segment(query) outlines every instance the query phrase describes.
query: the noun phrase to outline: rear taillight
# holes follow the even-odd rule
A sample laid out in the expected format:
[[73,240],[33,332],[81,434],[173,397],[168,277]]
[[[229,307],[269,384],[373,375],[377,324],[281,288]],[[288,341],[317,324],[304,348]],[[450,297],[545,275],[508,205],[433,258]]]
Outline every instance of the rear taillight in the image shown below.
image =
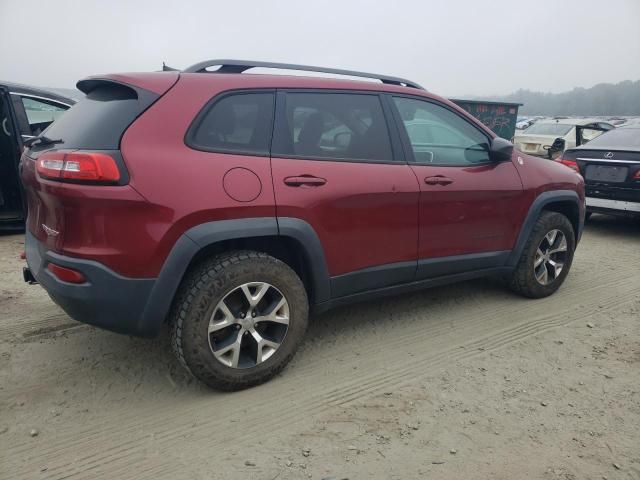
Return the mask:
[[640,170],[638,170],[633,177],[634,180],[640,180]]
[[75,152],[48,152],[41,155],[37,161],[36,168],[39,175],[44,178],[52,180],[72,180],[90,182],[105,182],[112,183],[120,180],[120,172],[117,164],[113,157],[102,153],[73,151]]
[[80,272],[76,270],[70,268],[64,267],[51,263],[46,266],[48,270],[59,279],[63,281],[68,283],[81,284],[86,282],[85,276]]
[[577,172],[579,172],[579,167],[576,161],[571,159],[567,159],[561,158],[558,161],[564,165],[572,169]]

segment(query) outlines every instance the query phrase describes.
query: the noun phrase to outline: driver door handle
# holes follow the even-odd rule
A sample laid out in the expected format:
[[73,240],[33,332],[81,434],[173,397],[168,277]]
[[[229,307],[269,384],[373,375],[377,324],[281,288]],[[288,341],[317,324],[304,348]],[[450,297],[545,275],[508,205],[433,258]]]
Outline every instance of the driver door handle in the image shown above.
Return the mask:
[[298,176],[292,176],[284,178],[284,183],[289,186],[294,187],[308,186],[311,187],[318,187],[327,183],[326,179],[320,177],[316,177],[311,175],[302,175]]
[[440,185],[445,186],[450,184],[453,183],[453,180],[449,178],[442,175],[435,175],[437,176],[426,177],[424,180],[426,184],[431,185]]

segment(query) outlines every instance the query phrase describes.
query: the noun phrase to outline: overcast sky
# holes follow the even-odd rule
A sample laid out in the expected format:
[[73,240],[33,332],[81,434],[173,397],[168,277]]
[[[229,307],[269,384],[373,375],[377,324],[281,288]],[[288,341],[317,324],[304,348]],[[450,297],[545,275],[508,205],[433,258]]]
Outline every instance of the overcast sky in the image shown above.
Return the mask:
[[156,0],[0,0],[0,79],[48,87],[73,87],[78,79],[93,74],[129,71],[150,71],[160,69],[163,60],[179,69],[210,58],[233,58],[309,64],[368,71],[410,78],[433,92],[451,96],[505,94],[521,88],[556,92],[598,83],[640,79],[640,0],[435,0],[377,1],[273,0],[255,1],[186,0],[178,1]]

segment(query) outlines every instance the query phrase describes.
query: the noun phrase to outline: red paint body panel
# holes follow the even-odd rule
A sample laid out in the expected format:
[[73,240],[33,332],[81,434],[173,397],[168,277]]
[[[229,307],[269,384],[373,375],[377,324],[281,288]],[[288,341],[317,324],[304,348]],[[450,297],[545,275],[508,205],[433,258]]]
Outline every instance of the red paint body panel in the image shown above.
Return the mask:
[[[324,161],[278,158],[272,158],[272,167],[278,217],[290,217],[303,219],[312,226],[318,235],[324,249],[330,275],[333,276],[373,266],[415,260],[417,252],[418,205],[419,189],[415,175],[407,164],[370,164],[358,162]],[[298,177],[308,175],[326,179],[326,184],[319,186],[289,186],[284,183],[285,177]]]
[[530,156],[518,151],[514,151],[514,158],[522,158],[522,164],[516,161],[515,164],[521,177],[525,191],[530,195],[529,201],[533,202],[533,199],[545,191],[558,190],[572,190],[577,192],[582,202],[584,202],[584,180],[581,175],[563,164],[538,157]]
[[[184,137],[195,116],[212,97],[221,92],[234,89],[317,88],[395,92],[433,98],[450,106],[493,137],[486,127],[457,106],[427,92],[409,88],[362,81],[265,75],[161,73],[94,76],[127,83],[164,95],[132,123],[121,139],[120,150],[129,174],[128,186],[97,186],[60,183],[39,179],[30,158],[23,157],[23,177],[29,202],[29,230],[49,248],[66,255],[94,260],[129,278],[156,278],[176,240],[190,228],[211,221],[255,217],[296,217],[310,223],[320,238],[330,275],[338,275],[373,266],[426,258],[511,249],[531,203],[540,192],[552,189],[577,190],[583,199],[582,178],[562,165],[514,152],[514,162],[464,168],[305,160],[203,152],[185,146]],[[312,175],[326,179],[324,186],[292,186],[284,184],[284,178]],[[455,180],[448,186],[425,185],[424,177],[442,174]],[[46,234],[41,224],[59,232],[58,236]],[[516,160],[518,156],[525,158],[522,166]]]
[[[149,225],[140,225],[137,229],[141,236],[148,231],[154,240],[146,242],[147,250],[145,257],[148,266],[148,275],[153,276],[157,275],[168,253],[179,237],[191,227],[211,221],[252,217],[276,216],[269,157],[237,155],[198,151],[186,146],[184,142],[185,134],[194,117],[211,98],[222,90],[205,81],[207,75],[193,75],[188,78],[182,79],[174,86],[170,94],[161,98],[126,131],[120,148],[130,173],[130,183],[150,204],[163,213],[157,220]],[[224,179],[226,172],[239,167],[249,170],[257,176],[262,186],[256,198],[246,203],[232,199],[224,190]]]
[[[511,162],[477,166],[461,167],[443,166],[411,165],[420,181],[421,194],[420,207],[420,238],[418,255],[420,259],[484,252],[507,250],[512,249],[529,206],[518,172]],[[454,181],[447,185],[428,185],[423,179],[440,175]]]

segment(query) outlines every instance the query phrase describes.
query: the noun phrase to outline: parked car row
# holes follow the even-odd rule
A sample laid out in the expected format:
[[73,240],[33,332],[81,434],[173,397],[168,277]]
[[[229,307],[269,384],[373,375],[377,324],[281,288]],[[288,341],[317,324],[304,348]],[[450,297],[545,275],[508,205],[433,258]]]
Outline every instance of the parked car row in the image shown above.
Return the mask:
[[566,119],[542,120],[535,123],[522,132],[517,132],[514,138],[514,145],[521,151],[528,154],[550,158],[560,154],[565,150],[586,143],[604,132],[616,128],[611,123],[592,118],[580,119]]

